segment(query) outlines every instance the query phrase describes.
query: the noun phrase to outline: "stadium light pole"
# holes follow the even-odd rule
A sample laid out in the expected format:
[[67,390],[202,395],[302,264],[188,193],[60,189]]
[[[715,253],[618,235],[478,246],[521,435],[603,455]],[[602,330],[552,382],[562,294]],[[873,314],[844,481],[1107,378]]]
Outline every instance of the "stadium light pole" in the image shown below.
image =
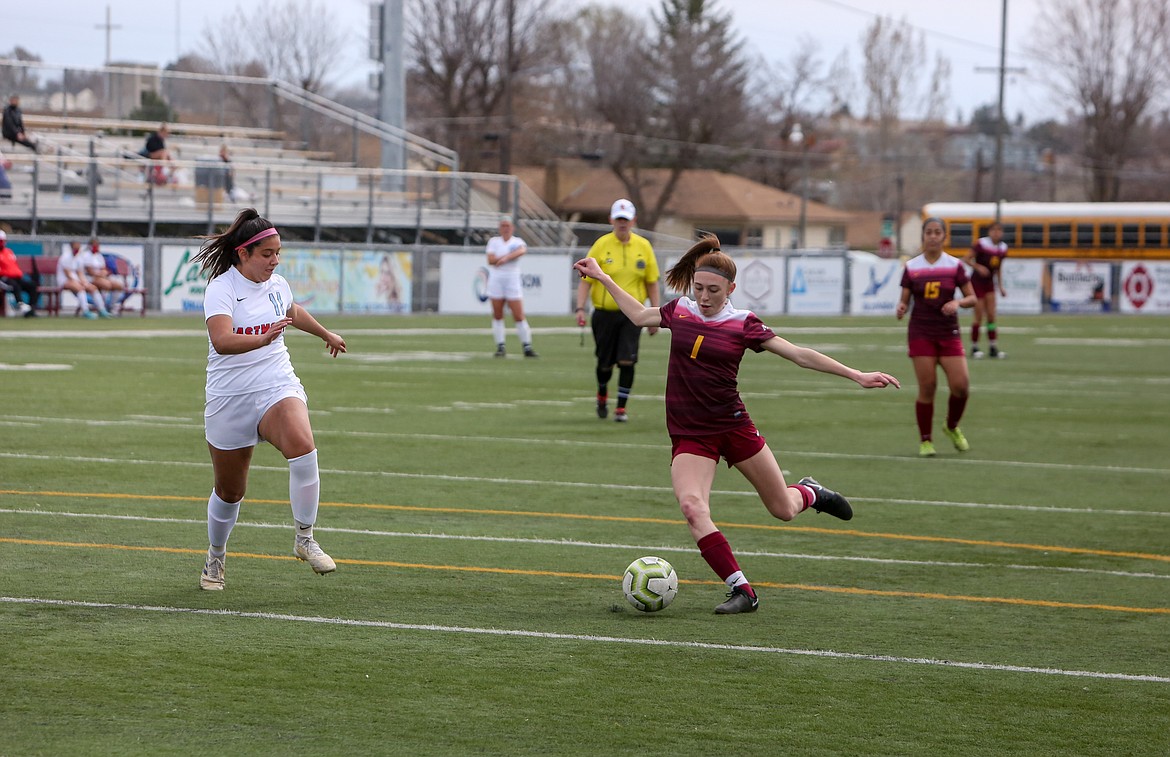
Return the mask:
[[808,197],[808,167],[807,152],[804,135],[800,124],[796,123],[793,127],[790,137],[791,142],[801,151],[801,200],[799,216],[798,248],[804,249],[806,245],[807,213]]

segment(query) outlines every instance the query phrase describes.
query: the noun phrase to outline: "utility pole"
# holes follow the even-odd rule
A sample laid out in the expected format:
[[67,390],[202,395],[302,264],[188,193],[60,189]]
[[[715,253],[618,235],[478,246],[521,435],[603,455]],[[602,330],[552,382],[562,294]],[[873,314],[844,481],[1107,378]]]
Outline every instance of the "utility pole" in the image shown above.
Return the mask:
[[99,24],[93,27],[100,30],[105,29],[105,65],[110,65],[112,57],[111,32],[115,29],[122,29],[121,25],[113,25],[111,22],[111,8],[108,4],[106,7],[106,19],[105,24]]
[[[1003,146],[1005,122],[1004,109],[1005,78],[1008,71],[1006,64],[1007,23],[1008,7],[1008,0],[1002,0],[1000,40],[1000,55],[999,66],[994,69],[976,67],[976,71],[982,72],[995,71],[998,75],[998,95],[996,133],[993,184],[993,190],[995,206],[995,222],[1001,222],[1001,206],[1003,198]],[[1026,69],[1012,69],[1012,73],[1023,73]]]

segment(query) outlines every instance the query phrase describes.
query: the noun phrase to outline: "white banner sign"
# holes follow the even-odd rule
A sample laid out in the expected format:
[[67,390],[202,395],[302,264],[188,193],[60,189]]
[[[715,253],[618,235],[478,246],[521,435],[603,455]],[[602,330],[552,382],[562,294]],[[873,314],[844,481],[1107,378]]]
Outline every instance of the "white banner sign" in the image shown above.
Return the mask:
[[1041,314],[1043,307],[1043,283],[1045,260],[1014,260],[1009,257],[1003,263],[1001,274],[1007,296],[1000,296],[997,289],[997,312],[1011,314]]
[[850,289],[850,315],[893,315],[901,293],[901,279],[902,263],[896,259],[883,259],[871,254],[851,254]]
[[[568,315],[571,310],[571,287],[577,278],[571,268],[572,259],[569,255],[557,254],[543,255],[527,254],[520,259],[525,315]],[[442,252],[440,263],[439,312],[447,314],[480,314],[490,316],[491,308],[486,291],[488,273],[485,253]]]
[[734,306],[740,309],[749,310],[759,315],[784,314],[786,286],[785,259],[781,257],[742,259],[737,261],[736,289],[731,298]]
[[1160,261],[1126,261],[1121,263],[1120,280],[1120,311],[1124,313],[1135,313],[1163,315],[1170,313],[1170,262]]
[[789,259],[788,294],[788,314],[838,315],[844,312],[844,258],[833,258],[794,257]]
[[1052,273],[1050,303],[1053,311],[1062,312],[1101,312],[1110,310],[1111,273],[1113,268],[1109,262],[1067,261],[1057,261],[1052,264]]

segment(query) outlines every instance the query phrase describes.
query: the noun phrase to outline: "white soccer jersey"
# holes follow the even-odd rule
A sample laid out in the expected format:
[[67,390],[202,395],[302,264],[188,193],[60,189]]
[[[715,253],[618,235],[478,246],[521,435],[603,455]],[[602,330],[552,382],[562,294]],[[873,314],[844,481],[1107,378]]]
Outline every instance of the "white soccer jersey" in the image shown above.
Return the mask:
[[[517,249],[526,247],[526,243],[520,237],[512,236],[506,242],[501,236],[494,236],[489,239],[485,250],[486,254],[493,255],[499,257],[509,254]],[[513,279],[519,279],[521,272],[519,264],[519,257],[504,264],[489,267],[489,278]]]
[[[215,315],[231,316],[233,331],[242,334],[261,334],[286,314],[294,302],[290,286],[282,276],[274,273],[267,282],[258,283],[248,280],[234,267],[213,279],[206,286],[204,307],[205,321]],[[284,338],[283,333],[268,345],[242,354],[219,355],[209,340],[206,392],[209,397],[239,395],[299,381],[293,369]]]
[[92,269],[107,270],[107,264],[104,256],[100,252],[84,251],[78,255],[80,265],[84,268],[85,271],[88,275]]
[[71,250],[63,253],[58,260],[58,276],[60,281],[64,281],[67,277],[67,272],[72,272],[80,278],[85,279],[85,271],[82,262],[83,257],[86,253],[80,251],[75,255]]

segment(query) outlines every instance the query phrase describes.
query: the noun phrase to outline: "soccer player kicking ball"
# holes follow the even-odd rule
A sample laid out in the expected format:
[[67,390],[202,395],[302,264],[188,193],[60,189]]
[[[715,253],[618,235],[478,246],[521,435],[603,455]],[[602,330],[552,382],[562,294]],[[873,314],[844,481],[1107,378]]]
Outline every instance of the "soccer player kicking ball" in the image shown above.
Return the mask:
[[756,611],[759,599],[739,566],[728,542],[712,521],[709,500],[719,458],[738,469],[753,486],[769,513],[786,522],[809,508],[849,521],[854,513],[845,497],[807,476],[794,485],[787,485],[778,462],[750,418],[737,390],[739,364],[746,349],[771,352],[805,368],[849,378],[864,388],[901,387],[897,379],[883,372],[860,372],[810,348],[795,345],[778,336],[752,312],[736,309],[728,298],[735,289],[736,265],[720,248],[718,237],[709,234],[690,248],[667,274],[667,284],[677,291],[691,293],[660,307],[648,307],[618,287],[591,257],[574,264],[577,273],[600,282],[636,326],[669,328],[671,337],[665,397],[667,427],[672,443],[671,475],[674,492],[703,558],[731,590],[726,601],[714,608],[719,615]]

